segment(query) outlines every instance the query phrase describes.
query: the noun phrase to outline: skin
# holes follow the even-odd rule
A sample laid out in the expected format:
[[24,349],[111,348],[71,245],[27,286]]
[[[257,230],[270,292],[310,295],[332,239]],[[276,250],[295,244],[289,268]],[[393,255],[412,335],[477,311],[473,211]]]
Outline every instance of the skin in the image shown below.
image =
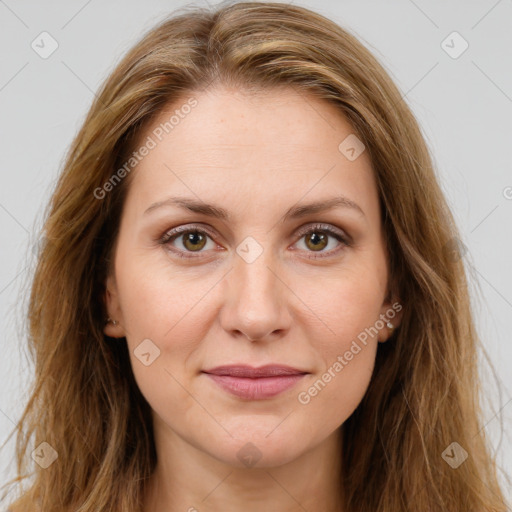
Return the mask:
[[[119,323],[105,325],[106,335],[127,339],[135,380],[152,409],[158,462],[147,497],[145,510],[153,512],[243,510],[247,511],[278,510],[286,512],[305,510],[340,511],[340,427],[360,403],[371,379],[378,343],[386,341],[391,333],[386,324],[361,349],[306,405],[298,401],[299,392],[307,391],[349,348],[358,335],[389,311],[396,298],[388,301],[388,260],[381,224],[377,190],[367,150],[351,162],[337,147],[354,129],[332,105],[287,88],[253,94],[220,86],[207,92],[196,92],[167,107],[139,138],[143,141],[192,95],[199,103],[136,167],[123,210],[112,275],[107,279],[105,300],[110,317]],[[295,387],[267,400],[245,400],[227,393],[200,370],[236,362],[257,366],[272,363],[286,364],[309,372]],[[223,207],[232,217],[227,221],[168,205],[144,213],[149,206],[170,196],[186,197]],[[343,206],[282,222],[285,212],[292,207],[342,194],[359,205],[363,213]],[[348,246],[329,235],[324,246],[311,235],[298,235],[299,229],[317,224],[331,226],[352,239]],[[211,231],[187,246],[182,233],[164,246],[156,241],[171,229],[190,225]],[[257,241],[263,252],[250,264],[235,251],[248,235]],[[146,367],[133,352],[147,338],[160,350],[160,355]],[[236,456],[250,441],[261,458],[253,466]],[[169,247],[192,256],[179,258]],[[391,320],[398,327],[400,313]]]

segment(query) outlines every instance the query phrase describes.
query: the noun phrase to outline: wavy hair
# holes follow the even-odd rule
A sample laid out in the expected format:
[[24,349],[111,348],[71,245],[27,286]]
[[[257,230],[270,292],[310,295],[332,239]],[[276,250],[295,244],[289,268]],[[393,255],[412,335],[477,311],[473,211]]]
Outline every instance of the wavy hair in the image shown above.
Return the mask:
[[[378,191],[390,261],[390,284],[404,306],[402,323],[387,344],[379,344],[373,376],[363,400],[342,426],[343,444],[341,482],[346,510],[352,512],[503,512],[507,510],[496,472],[496,465],[482,427],[481,390],[477,360],[480,345],[472,313],[464,260],[456,254],[458,231],[439,184],[429,151],[416,119],[382,65],[356,37],[327,18],[308,9],[281,3],[224,3],[212,9],[189,7],[175,12],[144,35],[120,61],[100,89],[67,155],[44,217],[43,238],[31,284],[26,316],[28,343],[35,370],[31,393],[16,431],[16,498],[9,506],[11,512],[72,512],[142,511],[147,484],[157,461],[149,405],[136,387],[126,343],[115,343],[102,333],[106,314],[103,296],[130,176],[121,181],[99,200],[97,192],[124,163],[146,126],[168,103],[219,83],[252,91],[289,87],[332,104],[349,122],[368,150]],[[46,470],[35,464],[32,472],[30,450],[46,441],[58,454],[58,459]],[[441,455],[455,440],[470,456],[455,470]]]

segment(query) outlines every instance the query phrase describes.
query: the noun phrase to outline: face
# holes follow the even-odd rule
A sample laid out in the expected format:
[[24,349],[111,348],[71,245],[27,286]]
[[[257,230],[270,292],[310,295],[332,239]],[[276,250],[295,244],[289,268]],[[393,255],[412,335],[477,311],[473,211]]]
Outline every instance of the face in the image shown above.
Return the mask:
[[[238,90],[221,88],[189,95],[165,109],[139,139],[151,149],[134,168],[115,250],[114,271],[107,281],[106,303],[109,316],[119,322],[105,326],[106,335],[126,338],[136,383],[153,410],[155,429],[176,445],[188,446],[234,466],[242,466],[245,453],[260,458],[259,467],[280,465],[293,460],[331,437],[360,403],[371,378],[378,344],[389,338],[388,317],[396,328],[400,316],[391,299],[387,303],[388,268],[376,187],[367,150],[358,155],[351,126],[334,107],[315,98],[286,88],[251,96]],[[177,109],[172,128],[161,130]],[[269,365],[260,375],[247,372]],[[317,202],[317,208],[304,208]]]

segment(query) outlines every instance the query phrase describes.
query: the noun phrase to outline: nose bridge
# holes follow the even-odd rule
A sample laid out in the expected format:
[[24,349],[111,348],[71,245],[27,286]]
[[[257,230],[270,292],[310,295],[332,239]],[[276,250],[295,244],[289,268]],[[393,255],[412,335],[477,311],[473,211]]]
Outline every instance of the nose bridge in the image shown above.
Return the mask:
[[265,303],[273,302],[276,298],[276,275],[270,270],[274,265],[269,249],[260,255],[253,261],[248,261],[241,257],[237,257],[235,261],[235,269],[236,282],[240,284],[240,292],[246,291],[248,295],[251,295],[254,300],[265,299]]
[[228,276],[228,286],[229,290],[223,313],[224,329],[243,333],[251,340],[262,339],[276,331],[281,331],[288,328],[288,316],[284,296],[283,284],[276,275],[276,260],[271,253],[270,249],[265,249],[253,239],[242,242],[237,248],[237,253],[234,258],[233,269]]

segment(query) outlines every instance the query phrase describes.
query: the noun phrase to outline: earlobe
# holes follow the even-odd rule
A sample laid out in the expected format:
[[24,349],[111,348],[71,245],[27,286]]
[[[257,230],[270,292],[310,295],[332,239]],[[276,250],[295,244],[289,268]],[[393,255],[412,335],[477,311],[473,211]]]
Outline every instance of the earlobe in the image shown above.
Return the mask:
[[125,337],[124,330],[121,325],[117,320],[113,320],[109,318],[106,322],[103,331],[107,336],[114,338],[120,338]]
[[386,342],[393,334],[400,325],[403,312],[403,307],[398,299],[396,299],[384,304],[381,312],[380,319],[382,322],[378,337],[379,342]]

